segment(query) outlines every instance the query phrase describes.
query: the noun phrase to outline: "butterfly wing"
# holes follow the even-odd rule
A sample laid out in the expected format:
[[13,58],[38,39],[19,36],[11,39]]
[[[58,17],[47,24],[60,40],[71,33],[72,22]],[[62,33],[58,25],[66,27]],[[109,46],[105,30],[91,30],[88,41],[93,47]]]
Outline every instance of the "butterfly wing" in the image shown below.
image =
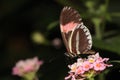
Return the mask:
[[65,45],[67,49],[69,55],[78,56],[76,55],[81,54],[85,52],[86,51],[90,50],[92,45],[92,41],[90,33],[87,27],[83,25],[82,20],[81,22],[81,18],[78,12],[74,9],[70,7],[64,7],[61,13],[60,18],[60,26],[61,32],[63,39]]
[[82,23],[80,23],[80,25],[79,23],[73,32],[71,45],[72,47],[72,52],[79,54],[84,54],[91,49],[92,45],[92,40],[91,35],[87,27]]

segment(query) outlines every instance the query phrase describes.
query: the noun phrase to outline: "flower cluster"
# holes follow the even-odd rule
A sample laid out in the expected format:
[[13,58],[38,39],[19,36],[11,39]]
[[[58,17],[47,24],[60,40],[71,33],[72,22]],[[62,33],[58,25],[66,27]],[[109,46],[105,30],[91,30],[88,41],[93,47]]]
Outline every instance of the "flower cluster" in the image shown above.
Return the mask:
[[33,57],[35,58],[24,60],[20,60],[20,61],[16,63],[15,67],[13,69],[12,73],[13,75],[17,75],[24,78],[25,77],[26,79],[26,76],[31,75],[29,76],[34,77],[36,73],[40,67],[43,63],[43,61],[39,61],[37,57]]
[[65,80],[83,80],[87,78],[88,79],[95,76],[95,75],[104,70],[108,67],[113,66],[106,63],[109,59],[110,58],[103,58],[99,56],[99,53],[94,54],[96,55],[89,55],[87,59],[85,57],[84,59],[80,58],[77,59],[77,63],[76,61],[74,64],[67,66],[70,68],[69,75],[70,76],[65,77]]

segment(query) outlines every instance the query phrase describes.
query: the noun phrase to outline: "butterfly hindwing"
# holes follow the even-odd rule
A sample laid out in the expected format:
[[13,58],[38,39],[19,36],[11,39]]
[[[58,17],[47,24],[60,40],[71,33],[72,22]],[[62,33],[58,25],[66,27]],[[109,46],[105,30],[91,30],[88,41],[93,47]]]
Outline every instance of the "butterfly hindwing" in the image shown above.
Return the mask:
[[81,24],[80,24],[75,28],[72,38],[72,43],[71,41],[72,45],[71,44],[72,48],[72,52],[76,53],[77,54],[83,54],[83,52],[90,50],[92,45],[91,38],[91,34],[90,36],[89,31],[83,24],[82,22]]

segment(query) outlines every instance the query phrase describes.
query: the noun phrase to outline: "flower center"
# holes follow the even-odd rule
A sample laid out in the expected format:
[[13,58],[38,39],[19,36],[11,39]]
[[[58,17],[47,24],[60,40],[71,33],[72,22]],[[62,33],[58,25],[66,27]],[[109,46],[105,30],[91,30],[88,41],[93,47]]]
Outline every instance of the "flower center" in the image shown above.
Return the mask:
[[101,66],[99,63],[95,65],[98,67],[99,69]]
[[85,65],[85,68],[89,68],[90,66],[89,65]]

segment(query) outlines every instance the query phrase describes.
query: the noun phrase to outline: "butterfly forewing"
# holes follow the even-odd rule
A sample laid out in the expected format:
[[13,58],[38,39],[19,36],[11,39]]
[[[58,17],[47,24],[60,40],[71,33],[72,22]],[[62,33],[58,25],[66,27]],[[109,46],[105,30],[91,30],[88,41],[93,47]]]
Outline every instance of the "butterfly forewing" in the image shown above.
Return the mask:
[[74,9],[70,7],[64,7],[61,13],[60,20],[60,27],[63,39],[64,42],[68,52],[68,54],[75,56],[77,56],[79,54],[83,54],[87,51],[91,49],[92,43],[91,36],[89,31],[87,27],[83,25],[82,20],[81,22],[81,18],[78,12]]
[[[70,22],[72,22],[74,25],[75,23],[78,24],[78,23],[81,23],[81,18],[80,16],[76,10],[70,7],[64,7],[61,13],[61,16],[60,16],[60,23],[61,23],[61,25],[65,25],[68,24],[69,25],[69,24],[72,24]],[[68,23],[69,23],[69,24]]]

